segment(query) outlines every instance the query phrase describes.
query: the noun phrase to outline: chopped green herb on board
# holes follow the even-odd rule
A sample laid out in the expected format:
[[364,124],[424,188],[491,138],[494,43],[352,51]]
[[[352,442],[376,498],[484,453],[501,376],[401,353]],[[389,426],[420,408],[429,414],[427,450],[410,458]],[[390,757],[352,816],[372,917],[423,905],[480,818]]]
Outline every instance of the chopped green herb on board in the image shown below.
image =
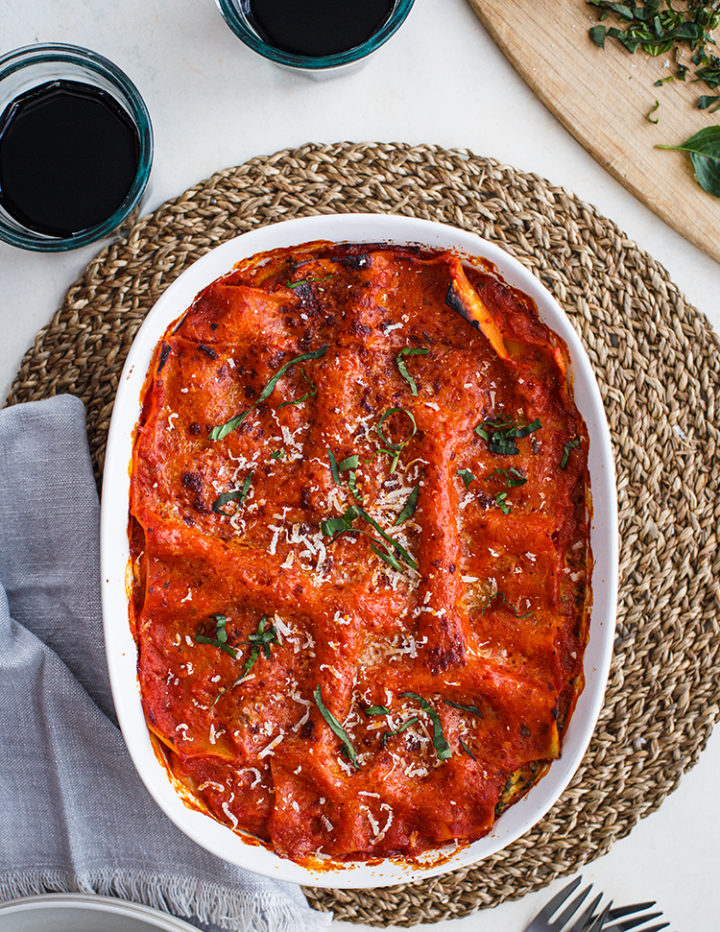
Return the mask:
[[[678,6],[671,0],[639,0],[635,2],[610,2],[606,0],[587,0],[588,5],[596,10],[600,20],[612,19],[616,26],[597,25],[589,29],[590,40],[597,46],[605,49],[607,37],[614,39],[630,53],[641,51],[651,56],[670,55],[674,72],[653,82],[656,88],[675,80],[686,81],[689,75],[692,83],[703,83],[713,91],[720,87],[720,55],[716,54],[717,42],[712,33],[720,26],[720,2],[714,0],[690,0]],[[656,146],[689,153],[697,182],[707,193],[720,198],[720,126],[707,126],[679,146]],[[720,95],[698,95],[696,103],[698,109],[711,113],[720,109]],[[644,117],[654,125],[660,121],[656,115],[660,105],[657,99]]]

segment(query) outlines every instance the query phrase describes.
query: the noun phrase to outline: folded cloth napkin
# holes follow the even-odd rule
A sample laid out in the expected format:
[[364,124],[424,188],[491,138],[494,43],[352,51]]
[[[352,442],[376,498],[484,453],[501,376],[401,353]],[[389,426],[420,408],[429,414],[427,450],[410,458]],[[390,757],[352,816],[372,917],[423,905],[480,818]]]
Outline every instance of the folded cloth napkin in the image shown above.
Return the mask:
[[167,910],[217,929],[290,932],[328,928],[330,916],[311,911],[298,887],[245,872],[207,853],[179,832],[156,805],[135,772],[115,721],[105,662],[100,610],[98,501],[86,439],[84,406],[76,397],[64,396],[4,409],[0,419],[0,900],[50,891],[77,891],[113,895]]

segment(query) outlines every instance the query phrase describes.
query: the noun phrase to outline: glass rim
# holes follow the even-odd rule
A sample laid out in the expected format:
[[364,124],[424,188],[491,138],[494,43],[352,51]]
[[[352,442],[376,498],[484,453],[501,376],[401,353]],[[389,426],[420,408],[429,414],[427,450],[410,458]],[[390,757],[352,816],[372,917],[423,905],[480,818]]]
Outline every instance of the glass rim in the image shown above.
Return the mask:
[[107,236],[122,223],[138,204],[148,183],[153,158],[154,144],[152,125],[148,109],[138,89],[125,72],[104,56],[85,47],[62,43],[41,43],[16,49],[0,57],[0,83],[11,75],[34,65],[52,63],[77,65],[106,79],[122,96],[122,101],[138,132],[139,144],[138,166],[131,187],[113,214],[104,221],[74,234],[58,237],[42,234],[24,227],[17,221],[18,227],[10,226],[0,215],[0,240],[25,249],[46,252],[59,252],[77,248],[97,241]]
[[226,23],[241,41],[262,56],[277,63],[304,70],[315,71],[339,67],[355,62],[369,55],[386,42],[398,29],[406,19],[415,0],[397,0],[390,15],[382,27],[363,43],[348,50],[323,56],[309,56],[292,53],[277,48],[267,43],[249,27],[244,18],[239,14],[237,2],[233,0],[215,0],[220,12]]

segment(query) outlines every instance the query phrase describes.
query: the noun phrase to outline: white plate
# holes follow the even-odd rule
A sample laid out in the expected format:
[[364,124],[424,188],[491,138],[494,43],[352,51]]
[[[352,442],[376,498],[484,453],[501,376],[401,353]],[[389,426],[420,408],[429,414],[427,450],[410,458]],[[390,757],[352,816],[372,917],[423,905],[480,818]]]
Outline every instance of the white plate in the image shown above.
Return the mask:
[[[617,590],[618,543],[615,480],[609,432],[598,387],[584,348],[563,310],[543,285],[517,261],[495,245],[472,234],[441,224],[397,216],[355,214],[322,216],[287,221],[252,231],[218,246],[186,270],[159,299],[136,336],[120,380],[108,440],[102,498],[101,537],[104,626],[110,678],[119,722],[136,768],[156,802],[183,832],[219,857],[262,874],[310,885],[343,888],[384,886],[441,874],[478,861],[502,849],[534,825],[551,807],[570,781],[587,747],[601,707],[612,652]],[[292,246],[319,239],[341,242],[379,242],[420,244],[485,258],[494,263],[504,279],[534,298],[541,318],[565,341],[569,350],[576,405],[585,419],[590,438],[589,463],[593,504],[591,543],[595,561],[592,577],[593,603],[585,665],[586,684],[564,737],[561,759],[554,762],[546,776],[500,817],[491,833],[439,862],[431,858],[423,867],[386,860],[376,864],[347,865],[337,870],[314,871],[279,857],[264,848],[250,844],[207,815],[185,807],[152,750],[142,710],[136,672],[136,649],[128,622],[126,576],[129,557],[128,533],[129,469],[132,453],[133,434],[140,412],[140,396],[153,352],[168,325],[187,309],[199,291],[230,270],[240,260],[266,250]]]
[[81,894],[52,894],[19,899],[0,904],[0,932],[148,932],[159,929],[168,932],[198,932],[197,928],[174,917],[145,906],[109,897]]

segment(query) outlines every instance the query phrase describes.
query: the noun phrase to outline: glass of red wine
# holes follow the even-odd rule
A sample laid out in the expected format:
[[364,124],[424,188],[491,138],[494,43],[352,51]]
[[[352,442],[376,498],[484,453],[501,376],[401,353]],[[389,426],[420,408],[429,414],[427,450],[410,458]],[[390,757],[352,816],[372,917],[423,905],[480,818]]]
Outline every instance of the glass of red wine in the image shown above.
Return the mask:
[[314,77],[328,77],[354,68],[387,41],[403,23],[415,0],[216,0],[222,16],[236,35],[253,50],[282,66],[302,71]]
[[18,49],[0,58],[0,239],[13,245],[37,251],[63,251],[97,241],[135,219],[150,174],[153,152],[153,136],[149,113],[135,85],[117,66],[95,52],[71,45],[45,44]]

